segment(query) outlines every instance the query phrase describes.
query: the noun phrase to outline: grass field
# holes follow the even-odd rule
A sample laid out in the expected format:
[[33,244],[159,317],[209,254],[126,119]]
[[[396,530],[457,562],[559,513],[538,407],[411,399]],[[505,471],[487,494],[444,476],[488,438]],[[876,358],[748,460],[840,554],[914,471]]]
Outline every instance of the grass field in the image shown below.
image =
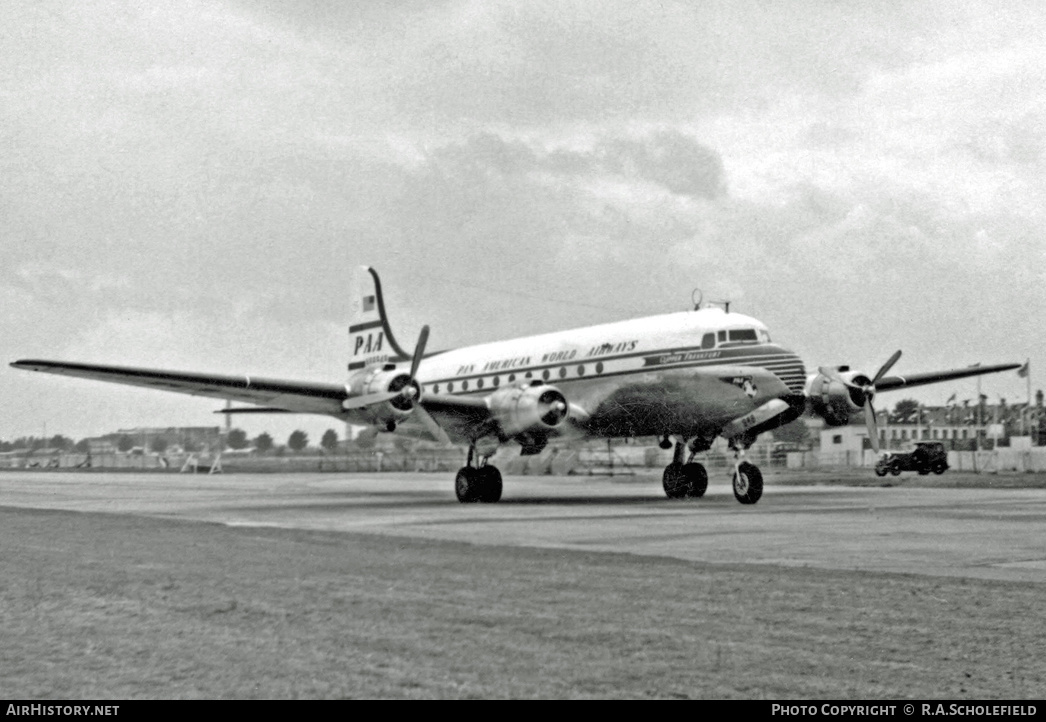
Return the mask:
[[608,697],[663,698],[1024,698],[1041,696],[1046,674],[1046,597],[1040,584],[754,566],[724,566],[619,554],[495,547],[350,534],[238,527],[127,516],[0,508],[0,692],[7,697],[52,698]]

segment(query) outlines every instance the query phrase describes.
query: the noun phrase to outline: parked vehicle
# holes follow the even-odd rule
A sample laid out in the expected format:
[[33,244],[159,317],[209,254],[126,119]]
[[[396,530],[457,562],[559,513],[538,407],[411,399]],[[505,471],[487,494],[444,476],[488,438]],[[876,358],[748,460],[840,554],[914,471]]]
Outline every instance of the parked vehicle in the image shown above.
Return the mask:
[[875,473],[881,477],[887,474],[898,475],[903,471],[916,471],[922,476],[930,473],[941,474],[948,469],[947,454],[942,443],[938,442],[916,442],[915,447],[911,452],[891,454],[879,460],[875,468]]

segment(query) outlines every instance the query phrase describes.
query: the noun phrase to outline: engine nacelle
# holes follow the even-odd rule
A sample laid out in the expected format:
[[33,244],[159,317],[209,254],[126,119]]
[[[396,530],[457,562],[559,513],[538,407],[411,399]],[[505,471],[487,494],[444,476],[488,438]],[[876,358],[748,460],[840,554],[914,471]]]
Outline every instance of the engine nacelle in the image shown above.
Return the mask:
[[410,416],[416,402],[421,397],[421,387],[406,371],[398,370],[392,365],[369,367],[350,376],[346,383],[346,390],[351,398],[391,392],[401,391],[408,386],[413,386],[415,394],[401,396],[357,410],[358,414],[369,423],[382,426],[392,432],[396,425]]
[[529,438],[542,438],[565,422],[568,416],[569,406],[563,394],[554,386],[541,384],[526,386],[516,386],[504,387],[490,395],[488,402],[494,419],[498,425],[498,433],[503,441],[523,435]]
[[841,371],[838,375],[846,384],[820,373],[808,376],[806,391],[813,412],[824,419],[825,423],[830,426],[840,426],[848,424],[852,415],[862,410],[867,400],[866,393],[859,387],[871,384],[871,380],[865,373],[849,371]]

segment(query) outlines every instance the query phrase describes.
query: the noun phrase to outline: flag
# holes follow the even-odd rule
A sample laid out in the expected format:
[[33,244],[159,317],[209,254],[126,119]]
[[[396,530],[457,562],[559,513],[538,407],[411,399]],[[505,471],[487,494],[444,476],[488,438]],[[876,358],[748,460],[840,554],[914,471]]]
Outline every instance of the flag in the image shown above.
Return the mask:
[[365,296],[362,300],[362,307],[364,312],[374,311],[375,305],[375,296],[371,295]]
[[1029,374],[1030,368],[1030,358],[1017,372],[1018,376],[1022,378],[1027,378]]
[[946,404],[950,404],[956,400],[957,396],[954,392],[948,399],[947,398]]

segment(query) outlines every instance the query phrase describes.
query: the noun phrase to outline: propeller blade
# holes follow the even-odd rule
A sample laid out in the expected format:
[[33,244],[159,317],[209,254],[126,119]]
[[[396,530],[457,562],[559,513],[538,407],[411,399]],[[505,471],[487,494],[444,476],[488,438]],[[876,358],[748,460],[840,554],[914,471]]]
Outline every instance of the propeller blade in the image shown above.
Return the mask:
[[420,404],[415,405],[413,413],[422,423],[435,440],[448,445],[452,443],[448,435],[425,408]]
[[411,379],[415,379],[418,368],[423,357],[429,334],[429,325],[424,325],[420,333],[415,349],[410,370],[410,375]]
[[870,384],[873,386],[888,372],[901,356],[903,351],[897,350],[890,358],[880,369]]
[[869,439],[872,447],[876,454],[879,455],[879,439],[878,435],[875,411],[870,397],[864,405],[864,411],[865,419],[869,434]]

